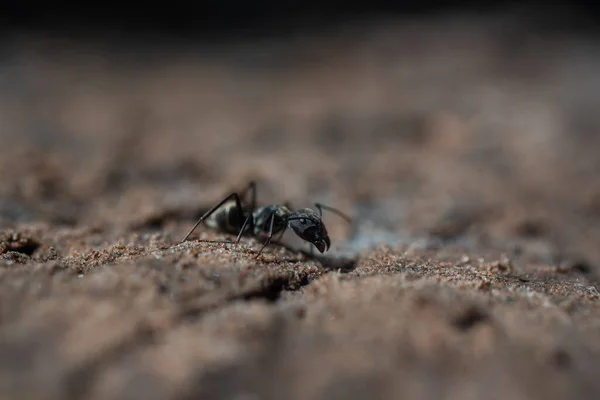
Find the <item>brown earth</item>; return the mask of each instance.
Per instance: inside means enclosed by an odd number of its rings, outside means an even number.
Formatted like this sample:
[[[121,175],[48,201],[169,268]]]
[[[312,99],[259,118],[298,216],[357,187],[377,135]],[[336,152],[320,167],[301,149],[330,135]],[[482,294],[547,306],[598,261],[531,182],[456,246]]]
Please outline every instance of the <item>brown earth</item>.
[[[524,21],[504,17],[486,21],[442,18],[400,24],[389,23],[344,29],[315,38],[257,41],[253,43],[174,47],[164,43],[105,45],[55,38],[13,37],[2,46],[0,109],[2,144],[0,151],[0,399],[189,399],[397,399],[600,399],[600,179],[599,54],[597,42],[578,36],[530,30]],[[230,240],[234,237],[201,226],[189,242],[177,244],[199,215],[231,191],[243,188],[250,179],[258,179],[260,203],[290,202],[298,208],[322,201],[354,216],[351,226],[331,214],[324,217],[334,245],[324,256],[311,257],[307,245],[288,233],[285,246],[271,245],[255,260],[261,242],[247,237],[240,246],[196,240]]]

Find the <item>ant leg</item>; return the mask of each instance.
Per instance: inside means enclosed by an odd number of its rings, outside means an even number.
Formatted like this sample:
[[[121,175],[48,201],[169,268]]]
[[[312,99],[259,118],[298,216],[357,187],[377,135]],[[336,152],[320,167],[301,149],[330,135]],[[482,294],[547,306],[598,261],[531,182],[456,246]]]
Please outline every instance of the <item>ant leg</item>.
[[[237,246],[242,236],[249,221],[252,221],[252,227],[253,225],[253,213],[256,208],[256,183],[253,179],[243,191],[240,197],[246,200],[246,195],[248,191],[251,191],[251,198],[250,209],[246,211],[248,211],[248,215],[245,220],[236,239],[235,244]],[[240,216],[243,218],[242,208],[239,207],[240,212]]]
[[[240,197],[244,199],[244,202],[246,199],[246,195],[249,190],[251,193],[250,211],[253,212],[256,208],[257,201],[256,188],[256,183],[253,179],[252,181],[250,181],[247,187],[240,193]]]
[[[267,239],[261,248],[256,257],[257,259],[260,254],[261,254],[263,250],[270,242],[273,235],[273,230],[275,213],[273,211],[270,216],[271,220],[270,225],[268,237]]]
[[[257,202],[256,183],[255,181],[251,181],[249,185],[249,187],[251,191],[251,212],[254,212],[256,208]]]
[[[276,240],[276,243],[279,243],[287,229],[287,225],[282,231],[281,233]]]
[[[249,221],[252,220],[253,222],[253,217],[252,213],[249,212],[244,222],[236,239],[235,243],[236,247],[238,245],[242,235]]]
[[[203,215],[196,223],[192,228],[180,242],[181,244],[188,239],[188,238],[198,226],[202,222],[211,215],[219,208],[228,201],[232,198],[234,198],[236,202],[236,207],[240,213],[243,211],[239,197],[237,193],[232,193],[226,197],[217,204]]]
[[[332,212],[336,214],[347,221],[347,222],[351,223],[352,219],[348,216],[340,211],[332,207],[319,203],[315,203],[315,207],[318,209],[320,217],[322,217],[322,209],[324,209]]]

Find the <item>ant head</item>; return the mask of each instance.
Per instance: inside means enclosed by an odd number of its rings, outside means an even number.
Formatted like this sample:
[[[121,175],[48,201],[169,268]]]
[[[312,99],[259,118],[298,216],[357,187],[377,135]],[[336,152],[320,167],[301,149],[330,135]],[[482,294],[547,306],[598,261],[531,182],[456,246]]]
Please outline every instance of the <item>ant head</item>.
[[[288,223],[291,229],[302,239],[311,243],[322,253],[328,249],[329,249],[331,243],[325,226],[320,217],[312,209],[302,209],[290,214],[288,218]]]

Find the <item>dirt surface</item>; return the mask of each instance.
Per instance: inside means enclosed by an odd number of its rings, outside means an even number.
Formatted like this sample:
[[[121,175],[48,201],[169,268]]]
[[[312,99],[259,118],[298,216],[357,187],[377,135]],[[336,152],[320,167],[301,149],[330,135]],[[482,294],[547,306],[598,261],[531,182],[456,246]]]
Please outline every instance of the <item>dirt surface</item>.
[[[314,38],[299,38],[201,46],[148,43],[91,44],[69,39],[15,36],[1,45],[0,86],[0,172],[0,399],[400,399],[600,399],[600,156],[598,104],[600,56],[597,42],[580,36],[536,31],[520,19],[473,20],[454,17],[350,27]],[[260,204],[290,202],[298,209],[318,201],[352,214],[351,225],[331,214],[323,216],[334,245],[325,255],[311,256],[307,245],[287,232],[284,246],[271,245],[256,259],[262,241],[245,237],[239,246],[201,241],[231,241],[234,237],[201,226],[186,243],[177,243],[200,215],[232,190],[241,190],[250,179],[257,179]]]

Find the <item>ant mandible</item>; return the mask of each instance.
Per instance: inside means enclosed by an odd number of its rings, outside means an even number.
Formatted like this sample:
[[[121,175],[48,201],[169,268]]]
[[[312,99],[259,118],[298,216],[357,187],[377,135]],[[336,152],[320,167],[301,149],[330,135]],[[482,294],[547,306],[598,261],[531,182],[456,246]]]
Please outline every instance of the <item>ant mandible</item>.
[[[269,205],[262,207],[257,207],[256,200],[256,181],[251,181],[247,187],[239,194],[235,192],[230,194],[203,215],[181,241],[183,243],[204,220],[209,227],[231,234],[238,234],[235,242],[236,246],[244,234],[257,237],[266,234],[267,238],[257,255],[257,258],[270,242],[274,234],[281,233],[276,241],[279,241],[289,226],[298,237],[314,245],[322,253],[329,249],[331,244],[326,228],[322,220],[322,209],[333,212],[350,223],[352,219],[337,209],[319,203],[315,203],[318,213],[309,208],[305,208],[295,211],[291,211],[288,203],[280,205]],[[241,200],[246,198],[247,191],[251,192],[251,200],[249,205]]]

